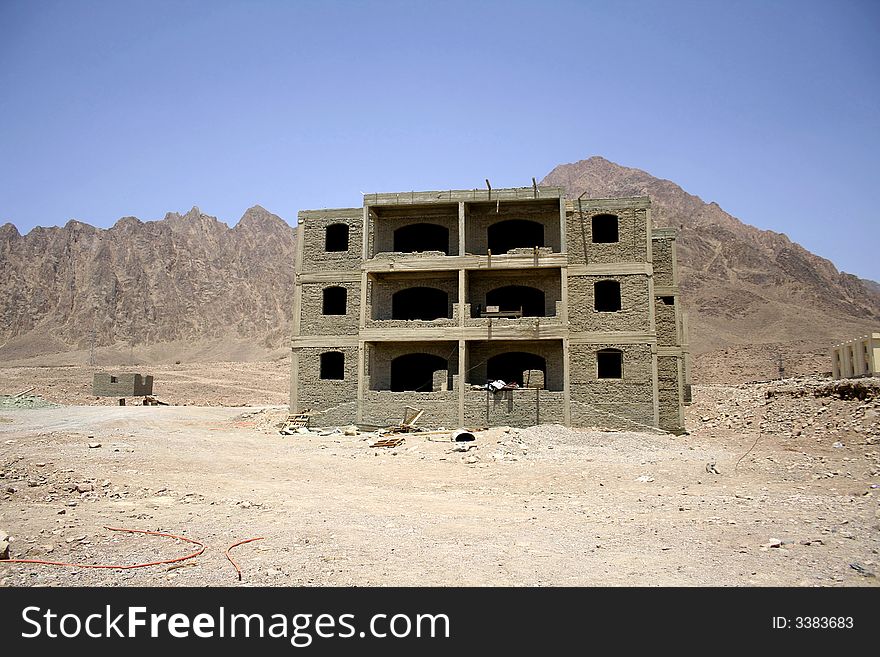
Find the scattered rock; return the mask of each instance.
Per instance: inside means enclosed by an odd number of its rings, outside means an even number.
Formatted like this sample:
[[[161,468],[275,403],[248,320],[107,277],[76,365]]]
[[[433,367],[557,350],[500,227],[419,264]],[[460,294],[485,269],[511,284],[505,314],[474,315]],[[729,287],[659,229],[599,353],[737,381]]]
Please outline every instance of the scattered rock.
[[[6,560],[10,559],[10,544],[13,539],[6,531],[0,530],[0,560]]]
[[[94,490],[94,485],[90,483],[80,483],[75,486],[75,490],[80,493],[90,492]]]
[[[647,475],[642,475],[638,477],[637,476],[636,481],[645,483],[649,483],[654,481],[654,477]]]
[[[91,442],[87,444],[90,449],[102,448],[102,444],[99,442]]]
[[[851,563],[850,568],[854,570],[862,576],[872,578],[877,576],[874,573],[868,570],[863,566],[857,563]]]

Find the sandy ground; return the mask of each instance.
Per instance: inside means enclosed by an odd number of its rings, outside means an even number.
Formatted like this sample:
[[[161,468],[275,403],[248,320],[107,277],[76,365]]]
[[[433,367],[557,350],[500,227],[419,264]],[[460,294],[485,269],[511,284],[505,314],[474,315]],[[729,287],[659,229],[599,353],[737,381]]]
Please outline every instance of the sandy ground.
[[[0,528],[13,535],[12,557],[93,563],[132,563],[173,558],[191,551],[192,546],[167,539],[110,532],[103,525],[170,532],[204,541],[208,551],[180,567],[159,566],[123,571],[0,563],[0,585],[133,585],[166,586],[240,585],[223,551],[234,542],[261,535],[265,539],[234,549],[243,571],[242,585],[787,585],[877,586],[880,573],[880,530],[877,401],[766,398],[766,386],[697,386],[695,404],[688,409],[690,435],[581,431],[555,426],[482,432],[467,452],[438,436],[410,436],[396,449],[370,448],[374,435],[279,435],[275,427],[287,408],[66,406],[46,409],[0,410]],[[31,374],[0,369],[14,393]],[[210,382],[217,367],[187,375]],[[55,371],[43,381],[63,381]]]

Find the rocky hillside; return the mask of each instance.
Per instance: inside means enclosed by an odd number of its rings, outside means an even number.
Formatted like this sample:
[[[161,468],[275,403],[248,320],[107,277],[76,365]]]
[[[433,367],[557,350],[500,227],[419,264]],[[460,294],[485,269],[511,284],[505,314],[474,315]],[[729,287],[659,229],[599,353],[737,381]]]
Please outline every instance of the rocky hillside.
[[[192,345],[222,345],[227,358],[236,354],[258,356],[265,350],[282,345],[288,334],[293,283],[294,231],[286,222],[257,205],[246,212],[234,229],[194,208],[186,214],[169,213],[162,221],[145,222],[127,216],[105,231],[73,220],[63,227],[36,228],[23,237],[11,223],[0,226],[0,361],[20,360],[40,354],[77,351],[87,355],[93,340],[100,352],[112,360],[112,356],[135,351],[142,356],[151,348],[149,360],[174,359],[174,353],[192,354]]]
[[[293,287],[294,230],[281,219],[256,205],[232,228],[194,208],[184,215],[170,213],[161,221],[145,222],[127,216],[105,231],[73,220],[62,228],[36,228],[23,237],[11,223],[0,227],[0,362],[37,365],[87,362],[92,342],[97,346],[97,363],[247,360],[282,353],[289,334]],[[555,168],[541,183],[565,187],[573,197],[585,192],[593,197],[643,195],[652,197],[654,224],[679,228],[678,249],[683,300],[690,314],[695,381],[731,382],[775,377],[780,355],[788,375],[830,370],[829,345],[880,327],[880,285],[838,271],[832,263],[809,252],[779,233],[756,229],[666,180],[595,157]]]
[[[678,255],[683,301],[691,319],[691,341],[696,363],[695,380],[728,381],[768,378],[776,374],[780,354],[788,374],[830,370],[828,351],[831,344],[880,328],[880,285],[838,271],[830,261],[814,255],[781,233],[757,229],[728,214],[715,203],[707,203],[668,180],[658,179],[639,169],[623,167],[598,157],[556,167],[541,183],[564,187],[574,198],[583,193],[593,197],[644,195],[651,196],[655,226],[672,226],[679,230]]]

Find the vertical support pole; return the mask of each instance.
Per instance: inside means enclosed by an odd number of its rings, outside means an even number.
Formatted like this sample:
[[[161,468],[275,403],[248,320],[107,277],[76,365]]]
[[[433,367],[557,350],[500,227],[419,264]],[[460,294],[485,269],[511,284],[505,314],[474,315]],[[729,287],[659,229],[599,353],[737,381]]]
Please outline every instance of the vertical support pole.
[[[458,269],[458,275],[459,323],[459,327],[463,329],[465,326],[466,313],[465,312],[465,306],[467,298],[466,279],[466,270],[462,269]]]
[[[458,382],[459,386],[458,393],[458,410],[459,426],[463,427],[465,424],[465,397],[467,373],[467,364],[466,341],[461,339],[458,342]]]

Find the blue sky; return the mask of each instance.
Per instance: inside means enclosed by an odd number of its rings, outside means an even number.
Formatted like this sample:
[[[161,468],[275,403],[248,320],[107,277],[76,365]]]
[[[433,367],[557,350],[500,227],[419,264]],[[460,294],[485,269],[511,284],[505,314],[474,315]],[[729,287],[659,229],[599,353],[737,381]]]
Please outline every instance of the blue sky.
[[[821,2],[722,1],[464,2],[184,2],[56,2],[0,0],[0,222],[11,221],[24,233],[35,225],[60,225],[73,218],[104,227],[129,214],[148,221],[195,205],[233,225],[248,206],[258,203],[293,223],[298,209],[360,205],[362,192],[476,187],[488,176],[495,187],[527,185],[560,164],[596,155],[667,178],[751,224],[784,233],[849,272],[880,281],[877,192],[880,175],[880,2],[845,0]]]

